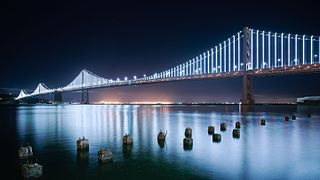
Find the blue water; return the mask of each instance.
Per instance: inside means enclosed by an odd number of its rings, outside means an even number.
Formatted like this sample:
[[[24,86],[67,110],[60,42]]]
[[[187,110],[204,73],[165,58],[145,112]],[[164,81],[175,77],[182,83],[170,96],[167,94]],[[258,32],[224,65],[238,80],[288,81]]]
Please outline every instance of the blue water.
[[[262,105],[249,108],[232,105],[183,106],[157,105],[37,105],[33,106],[0,106],[1,118],[1,135],[7,147],[1,151],[7,154],[3,159],[7,162],[6,173],[14,179],[20,178],[19,163],[17,156],[17,151],[20,145],[27,143],[32,145],[39,162],[44,168],[42,179],[161,179],[165,178],[174,179],[293,179],[320,179],[320,107],[314,106],[278,105]],[[97,152],[99,148],[109,146],[113,154],[114,162],[102,165],[98,163]],[[83,136],[87,137],[91,143],[88,153],[77,153],[75,140]],[[183,147],[184,130],[188,127],[193,129],[193,148],[185,151]],[[207,132],[208,125],[214,125],[216,132],[222,135],[221,143],[215,143]],[[132,134],[133,144],[132,149],[123,149],[122,136],[126,133]],[[168,134],[164,148],[160,147],[156,138],[159,130],[166,130]],[[241,136],[238,140],[232,137],[232,130],[236,121],[241,121]],[[222,132],[218,129],[221,122],[227,123],[227,130]],[[290,122],[284,122],[284,114],[290,115]],[[260,125],[260,118],[266,118],[266,126]],[[291,114],[296,114],[297,120],[291,120]],[[307,114],[312,114],[311,118],[307,118]]]

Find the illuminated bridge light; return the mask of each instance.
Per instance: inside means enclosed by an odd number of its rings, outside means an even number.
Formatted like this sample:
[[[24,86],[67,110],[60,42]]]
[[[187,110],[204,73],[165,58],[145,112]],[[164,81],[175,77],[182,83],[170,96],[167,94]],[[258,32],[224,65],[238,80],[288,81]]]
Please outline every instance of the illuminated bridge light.
[[[271,39],[271,32],[269,32],[268,35],[268,66],[270,69],[271,65],[271,51],[270,47]]]
[[[203,53],[203,74],[206,74],[206,55],[207,54]]]
[[[274,66],[277,67],[277,33],[275,33],[274,38],[274,60],[275,62]]]
[[[207,52],[207,72],[209,75],[210,71],[210,55],[208,50]]]
[[[303,52],[302,57],[302,64],[305,64],[305,35],[303,35],[302,40],[302,54]]]
[[[295,58],[294,62],[295,60],[295,64],[296,66],[298,62],[297,59],[297,50],[298,46],[297,42],[298,36],[296,33],[295,38]]]
[[[311,45],[310,44],[311,47],[311,51],[310,60],[312,65],[313,63],[313,37],[312,35],[310,39],[311,43],[310,41]]]
[[[253,46],[254,48],[253,43],[253,30],[251,30],[250,33],[250,48],[251,46],[250,53],[250,61],[251,63],[249,64],[253,64],[253,56],[254,58],[253,51]],[[252,69],[249,65],[248,69]]]
[[[212,47],[211,50],[211,73],[214,73],[214,55],[213,57],[214,51]]]
[[[265,42],[265,36],[264,35],[265,31],[262,31],[262,59],[263,69],[265,66],[265,44],[264,46]]]
[[[218,72],[222,72],[222,68],[220,68],[220,67],[222,64],[222,44],[219,44],[220,49],[219,54],[220,58],[219,56],[220,61],[219,66],[220,64],[219,68],[220,71]]]
[[[284,59],[283,54],[283,38],[284,34],[282,32],[281,35],[281,67],[283,67],[283,57]]]
[[[226,41],[224,41],[224,60],[223,69],[225,73],[226,71],[227,64],[226,59],[226,48],[227,50],[226,45]]]
[[[237,33],[238,39],[238,66],[240,63],[240,32]],[[241,69],[240,65],[238,68],[238,71],[242,70]]]
[[[231,49],[230,51],[231,42],[229,41],[231,41],[229,37],[228,42],[228,72],[232,71],[231,70]]]
[[[215,46],[215,67],[216,71],[214,72],[218,73],[218,67],[217,69],[218,65],[218,48],[219,47]]]
[[[198,56],[200,57],[199,62],[200,63],[199,72],[201,75],[203,73],[202,68],[202,62],[203,60],[202,55]]]
[[[266,72],[271,73],[280,69],[272,67],[285,67],[280,70],[291,70],[300,71],[313,70],[319,67],[320,60],[319,56],[320,52],[320,37],[302,35],[302,36],[290,34],[285,35],[284,33],[279,34],[268,32],[250,29],[248,39],[250,47],[249,50],[249,62],[241,62],[241,56],[245,55],[241,50],[240,39],[246,37],[239,32],[221,43],[218,44],[209,50],[190,60],[165,70],[149,75],[143,74],[143,78],[139,78],[134,74],[133,79],[126,77],[122,80],[120,78],[116,78],[116,80],[102,78],[84,69],[80,73],[73,81],[66,86],[54,89],[46,89],[42,83],[40,83],[32,94],[19,94],[20,98],[35,96],[41,94],[46,94],[58,91],[75,91],[81,89],[86,89],[95,88],[98,86],[104,87],[122,85],[135,81],[136,84],[139,80],[145,80],[138,83],[146,83],[150,80],[151,82],[166,78],[176,78],[175,80],[185,79],[185,76],[198,75],[216,73],[216,76],[198,76],[198,78],[216,77],[234,75],[238,73],[229,73],[246,69],[242,67],[247,65],[247,70],[253,70],[254,73],[262,74]],[[293,65],[300,65],[301,63],[307,66],[289,67]],[[269,67],[270,71],[261,69]],[[291,50],[291,46],[294,46],[294,50]],[[271,42],[271,37],[273,38],[274,42]],[[298,44],[302,41],[302,45]],[[278,37],[280,41],[277,42]]]
[[[290,40],[291,42],[290,34],[288,34],[288,60],[287,65],[290,66],[290,47],[291,49]]]
[[[233,71],[237,70],[236,69],[236,68],[235,65],[236,67],[235,62],[236,64],[235,60],[236,62],[235,55],[235,37],[233,34],[233,41],[232,39],[233,43]]]
[[[259,67],[259,30],[257,30],[256,33],[256,69],[260,68]]]

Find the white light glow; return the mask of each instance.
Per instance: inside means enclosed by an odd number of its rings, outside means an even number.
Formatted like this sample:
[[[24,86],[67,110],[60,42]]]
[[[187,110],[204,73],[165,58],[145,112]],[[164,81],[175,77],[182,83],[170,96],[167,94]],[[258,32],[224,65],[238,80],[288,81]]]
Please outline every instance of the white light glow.
[[[216,72],[215,70],[216,74],[218,71],[218,67],[217,69],[218,63],[218,49],[216,45],[215,48],[215,66]]]
[[[311,43],[310,41],[311,45],[311,52],[310,59],[312,65],[313,63],[313,37],[312,35],[310,39]]]
[[[305,64],[305,35],[303,35],[302,42],[302,64]]]
[[[240,33],[236,34],[238,35],[238,66],[240,63]],[[238,70],[238,71],[242,70],[239,68],[241,68],[239,65]]]
[[[224,41],[224,65],[223,63],[224,72],[226,72],[227,63],[226,60],[226,48],[227,50],[226,45],[226,41]]]
[[[264,33],[265,33],[263,30],[262,35],[262,60],[263,68],[265,65],[265,38]]]
[[[269,32],[268,35],[268,66],[270,69],[271,65],[271,50],[270,46],[271,40],[271,32]]]
[[[250,48],[251,46],[250,53],[250,61],[251,63],[249,64],[253,64],[253,56],[254,58],[253,51],[253,46],[254,48],[253,39],[253,30],[250,30]],[[248,68],[248,69],[252,69],[250,65]],[[246,61],[245,63],[247,63]]]
[[[257,29],[256,34],[256,67],[258,70],[259,66],[259,32]]]
[[[231,41],[229,37],[228,42],[228,72],[232,71],[231,70],[231,49],[230,48],[231,44],[230,40]]]
[[[297,47],[298,49],[297,45],[298,47],[297,41],[298,36],[297,38],[298,35],[296,33],[295,38],[295,58],[294,62],[295,60],[295,65],[297,65]]]
[[[283,68],[283,59],[284,61],[283,52],[283,38],[284,34],[282,32],[281,35],[281,65]]]
[[[277,33],[275,33],[274,38],[274,59],[275,63],[274,66],[277,67],[277,61],[276,63],[277,59]]]
[[[220,72],[222,72],[220,66],[222,65],[222,44],[219,44],[220,52],[219,50],[219,54],[220,58],[219,56],[220,61],[219,65],[221,65],[219,66]]]
[[[290,62],[290,57],[291,59],[290,54],[290,47],[291,49],[290,40],[291,42],[290,34],[288,34],[288,60],[287,64],[289,67],[291,63]]]
[[[233,68],[234,66],[233,71],[237,70],[236,69],[235,62],[236,61],[235,58],[235,37],[233,34]]]

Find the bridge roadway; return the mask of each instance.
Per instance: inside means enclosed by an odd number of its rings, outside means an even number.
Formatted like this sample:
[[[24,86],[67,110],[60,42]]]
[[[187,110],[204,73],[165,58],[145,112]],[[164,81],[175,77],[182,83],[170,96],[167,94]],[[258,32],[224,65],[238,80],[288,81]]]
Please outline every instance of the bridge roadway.
[[[86,90],[104,88],[111,88],[125,86],[131,86],[147,84],[162,83],[176,81],[194,80],[209,79],[233,78],[242,77],[243,75],[243,71],[237,71],[235,72],[217,73],[197,75],[186,76],[167,78],[161,78],[145,80],[133,80],[123,81],[105,84],[96,85],[80,87],[64,89],[62,88],[57,88],[50,92],[41,93],[33,95],[28,95],[28,97],[33,97],[48,94],[52,94],[56,92],[69,92]],[[308,64],[306,65],[299,65],[287,67],[276,67],[260,69],[252,70],[247,70],[248,76],[253,77],[268,76],[281,75],[300,74],[304,74],[320,72],[320,64]]]

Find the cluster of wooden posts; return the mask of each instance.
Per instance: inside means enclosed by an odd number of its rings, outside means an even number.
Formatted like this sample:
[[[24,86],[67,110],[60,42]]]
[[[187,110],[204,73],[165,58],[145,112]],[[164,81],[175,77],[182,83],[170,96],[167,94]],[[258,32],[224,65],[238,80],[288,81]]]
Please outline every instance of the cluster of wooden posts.
[[[38,161],[34,154],[32,147],[28,144],[26,145],[20,146],[19,150],[18,151],[18,155],[20,160],[21,172],[22,177],[26,179],[31,178],[36,178],[42,176],[43,165],[38,164],[37,160]]]
[[[103,148],[105,149],[101,148],[99,149],[98,154],[98,162],[100,163],[104,163],[113,162],[113,158],[112,151],[107,147]],[[123,143],[123,146],[124,154],[130,153],[132,148],[133,143],[133,139],[129,134],[125,134],[122,139]],[[83,138],[79,138],[76,142],[78,152],[79,151],[88,151],[89,149],[89,140],[84,137]],[[160,146],[163,147],[167,133],[165,133],[162,131],[161,130],[158,134],[157,139]]]
[[[25,178],[36,178],[42,176],[43,166],[38,163],[36,158],[35,158],[33,150],[31,146],[29,144],[22,146],[18,149],[18,155],[20,159],[21,168],[22,176]],[[113,156],[111,150],[107,147],[103,148],[105,149],[100,148],[98,152],[98,162],[102,163],[109,162],[113,162]],[[183,140],[183,146],[185,150],[189,150],[193,148],[192,128],[186,128],[184,133],[185,137]],[[79,138],[76,142],[78,152],[79,151],[89,151],[89,140],[84,137],[83,138]],[[133,142],[133,138],[128,134],[123,135],[123,146],[125,151],[131,151],[132,146]],[[221,134],[215,132],[215,126],[208,126],[208,134],[212,136],[212,142],[221,142]],[[166,138],[167,132],[160,130],[157,136],[158,144],[163,148]],[[232,132],[232,136],[235,138],[240,138],[240,131],[241,125],[240,121],[235,122],[235,127]],[[227,127],[226,123],[220,123],[220,131],[226,131]],[[266,121],[263,117],[260,121],[260,126],[266,126]],[[289,116],[285,114],[284,119],[285,121],[289,121]],[[292,114],[292,120],[296,120],[296,116]],[[307,117],[311,117],[311,114],[308,114]]]
[[[185,137],[183,140],[184,149],[187,150],[188,150],[192,149],[193,145],[192,133],[192,129],[189,127],[185,129]],[[208,126],[208,134],[211,135],[212,135],[212,141],[215,142],[221,142],[221,134],[215,132],[215,127],[211,125],[212,126]],[[235,127],[232,131],[232,134],[233,138],[240,138],[240,131],[241,125],[240,121],[238,121],[235,123]],[[226,131],[227,127],[226,122],[225,124],[224,122],[220,124],[220,131]],[[260,123],[261,126],[265,126],[266,124],[266,120],[263,118],[261,118]],[[284,116],[285,121],[289,121],[289,116],[287,115]],[[294,115],[292,115],[292,120],[296,120],[296,116]],[[311,114],[308,114],[307,117],[311,117]]]

